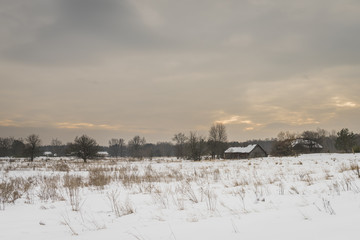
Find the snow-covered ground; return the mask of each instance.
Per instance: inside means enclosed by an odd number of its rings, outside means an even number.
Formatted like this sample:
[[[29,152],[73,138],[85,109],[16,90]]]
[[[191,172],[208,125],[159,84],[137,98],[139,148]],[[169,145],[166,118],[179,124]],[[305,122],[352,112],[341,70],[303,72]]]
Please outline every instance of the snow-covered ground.
[[[357,170],[359,154],[312,154],[297,157],[253,159],[249,160],[227,160],[194,162],[171,159],[157,159],[141,161],[109,160],[91,162],[87,164],[69,159],[38,159],[34,162],[0,160],[0,200],[5,202],[0,205],[0,239],[8,240],[15,239],[40,240],[73,239],[93,240],[104,239],[139,239],[143,240],[180,239],[278,239],[357,239],[360,235],[360,180]]]

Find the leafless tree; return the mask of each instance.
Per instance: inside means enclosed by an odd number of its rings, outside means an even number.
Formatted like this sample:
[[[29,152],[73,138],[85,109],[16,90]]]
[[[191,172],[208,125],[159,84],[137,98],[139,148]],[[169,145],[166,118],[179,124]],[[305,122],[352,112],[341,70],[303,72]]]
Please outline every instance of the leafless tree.
[[[204,137],[199,135],[195,132],[190,132],[187,143],[188,151],[188,158],[192,160],[198,161],[202,159],[200,158],[205,154],[206,150],[206,141]]]
[[[59,156],[60,154],[61,146],[63,145],[61,141],[56,138],[54,139],[52,139],[51,143],[52,151],[54,155]]]
[[[10,137],[6,137],[8,138],[0,138],[0,155],[1,157],[10,156],[11,154],[12,145],[14,141],[14,138]]]
[[[75,138],[74,143],[72,146],[73,150],[76,152],[77,156],[83,159],[86,164],[87,160],[88,159],[92,157],[95,157],[99,148],[99,147],[95,139],[92,138],[87,136],[88,135],[83,135],[79,137],[77,137]]]
[[[116,139],[114,138],[109,141],[109,148],[110,154],[111,156],[115,156],[117,158],[118,156],[123,157],[124,153],[125,143],[124,139],[120,138],[121,139]]]
[[[219,159],[223,154],[225,150],[226,146],[227,138],[226,128],[224,124],[220,123],[218,123],[212,125],[209,131],[208,146],[209,144],[210,151],[213,159],[214,159],[216,155]]]
[[[137,158],[141,158],[142,156],[142,147],[145,145],[146,141],[144,137],[136,136],[128,142],[128,146],[130,151],[131,156]]]
[[[25,138],[26,146],[26,150],[30,157],[30,161],[33,161],[34,158],[37,153],[38,153],[40,145],[41,145],[41,140],[39,136],[40,135],[32,134]]]
[[[184,133],[179,133],[175,134],[172,140],[176,142],[176,148],[175,146],[176,152],[176,156],[178,159],[181,158],[185,157],[185,148],[186,142],[188,139],[185,135]]]
[[[294,155],[295,153],[292,146],[292,142],[297,138],[296,134],[292,133],[291,133],[288,131],[285,132],[281,131],[278,135],[277,139],[274,144],[271,151],[271,155],[278,156],[287,156]]]

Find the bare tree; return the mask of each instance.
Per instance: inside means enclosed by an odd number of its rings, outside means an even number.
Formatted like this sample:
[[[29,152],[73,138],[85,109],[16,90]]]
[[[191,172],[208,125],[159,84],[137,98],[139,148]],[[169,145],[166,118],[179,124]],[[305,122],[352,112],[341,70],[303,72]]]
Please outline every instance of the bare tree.
[[[15,157],[20,157],[24,156],[25,153],[26,155],[26,147],[23,140],[21,139],[14,139],[14,140],[11,147],[11,155]]]
[[[11,154],[12,145],[14,141],[14,138],[8,137],[6,138],[0,138],[0,155],[1,157],[10,156]]]
[[[54,139],[52,139],[51,143],[52,151],[55,156],[59,156],[60,154],[62,144],[63,145],[61,141],[56,138]]]
[[[271,155],[278,156],[287,156],[294,155],[295,153],[292,146],[292,142],[297,138],[296,134],[292,133],[288,132],[290,131],[285,132],[281,131],[278,135],[277,139],[274,144],[271,151]]]
[[[99,147],[95,139],[92,138],[87,136],[88,135],[83,135],[79,137],[77,137],[75,138],[74,143],[72,146],[73,150],[76,152],[77,156],[83,159],[86,164],[87,160],[88,159],[94,157],[95,157],[99,148]]]
[[[225,125],[221,123],[217,123],[217,124],[212,125],[209,131],[209,133],[208,144],[210,149],[211,155],[213,159],[214,159],[216,155],[217,157],[218,158],[222,157],[226,147],[227,137],[226,129]]]
[[[187,145],[188,149],[188,158],[193,160],[197,161],[201,160],[201,157],[205,154],[206,150],[206,142],[204,137],[199,135],[195,132],[190,132],[188,139]]]
[[[185,148],[186,142],[188,139],[185,135],[184,133],[179,133],[175,134],[172,140],[176,142],[176,148],[175,146],[176,152],[176,156],[178,159],[181,158],[185,157]]]
[[[30,161],[33,161],[34,158],[37,153],[38,153],[40,145],[41,145],[41,140],[39,136],[40,135],[32,134],[25,138],[26,146],[26,150],[30,157]]]
[[[117,158],[118,156],[123,157],[124,153],[125,143],[124,139],[120,138],[121,139],[116,139],[114,138],[109,141],[109,151],[111,156],[115,156]]]
[[[136,136],[128,142],[128,146],[130,151],[131,156],[137,158],[141,158],[142,156],[142,147],[145,145],[146,141],[144,137]]]

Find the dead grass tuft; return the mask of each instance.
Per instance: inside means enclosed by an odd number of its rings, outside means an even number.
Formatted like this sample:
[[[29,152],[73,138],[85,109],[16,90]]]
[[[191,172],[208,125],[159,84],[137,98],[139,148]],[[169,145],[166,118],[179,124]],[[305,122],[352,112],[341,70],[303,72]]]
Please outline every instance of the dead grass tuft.
[[[106,171],[103,167],[97,167],[89,169],[89,179],[88,183],[90,186],[94,186],[102,188],[107,185],[111,182],[111,176],[108,175]]]

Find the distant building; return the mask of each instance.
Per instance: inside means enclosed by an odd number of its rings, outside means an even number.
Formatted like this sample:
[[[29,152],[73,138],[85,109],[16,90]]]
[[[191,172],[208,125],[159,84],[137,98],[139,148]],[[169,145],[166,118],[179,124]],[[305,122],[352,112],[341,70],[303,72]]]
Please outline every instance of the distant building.
[[[260,145],[256,144],[251,144],[253,145],[249,145],[246,147],[231,147],[225,151],[225,158],[228,159],[243,159],[250,158],[267,157],[268,155],[266,152]]]
[[[45,151],[43,154],[44,156],[49,157],[53,156],[52,152],[48,151]]]
[[[323,146],[316,142],[311,140],[301,139],[296,139],[291,142],[291,146],[296,153],[316,153],[320,152],[323,148]]]
[[[105,151],[99,151],[99,153],[98,151],[96,155],[99,157],[108,157],[109,155],[109,153]]]

